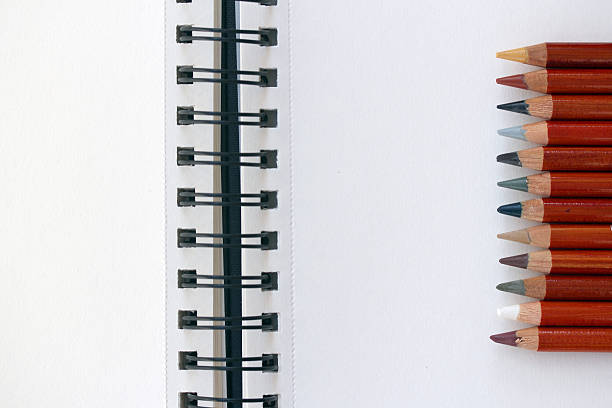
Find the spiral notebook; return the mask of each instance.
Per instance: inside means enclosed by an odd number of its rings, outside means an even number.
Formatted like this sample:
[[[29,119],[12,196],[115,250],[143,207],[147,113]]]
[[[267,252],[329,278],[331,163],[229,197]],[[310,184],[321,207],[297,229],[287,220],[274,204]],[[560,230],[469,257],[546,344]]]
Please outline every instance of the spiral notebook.
[[[493,58],[496,51],[546,41],[610,41],[612,4],[603,0],[580,4],[574,1],[447,2],[284,0],[189,0],[89,2],[66,0],[58,2],[6,2],[0,14],[7,60],[0,78],[2,101],[3,214],[2,265],[0,389],[2,406],[91,407],[238,407],[517,406],[609,406],[611,356],[603,354],[539,354],[495,346],[487,336],[519,327],[495,317],[495,308],[525,300],[493,290],[497,283],[516,279],[516,271],[498,264],[498,258],[528,251],[524,246],[495,241],[495,234],[524,227],[525,223],[499,216],[494,209],[517,198],[516,193],[496,190],[495,182],[525,175],[524,171],[495,164],[497,153],[516,150],[518,142],[496,137],[495,130],[526,122],[526,118],[494,109],[499,102],[522,99],[526,92],[496,86],[494,78],[531,69]]]

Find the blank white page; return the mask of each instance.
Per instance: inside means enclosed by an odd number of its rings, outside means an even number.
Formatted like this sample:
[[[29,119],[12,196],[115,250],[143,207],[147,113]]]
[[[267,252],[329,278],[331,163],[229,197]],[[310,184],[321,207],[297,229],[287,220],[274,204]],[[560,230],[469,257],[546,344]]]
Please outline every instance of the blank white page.
[[[2,45],[2,65],[0,69],[0,108],[1,210],[0,303],[0,404],[4,407],[137,407],[160,408],[164,406],[164,257],[163,58],[164,54],[163,7],[162,1],[62,1],[3,2],[0,6],[0,41]]]
[[[609,406],[612,354],[536,353],[491,343],[489,335],[522,327],[496,317],[495,308],[528,300],[495,291],[495,284],[527,276],[526,272],[498,265],[498,258],[526,252],[527,247],[496,240],[496,233],[526,227],[528,223],[496,214],[497,205],[522,200],[528,195],[497,189],[495,182],[529,173],[494,162],[496,155],[528,146],[496,136],[496,129],[528,122],[525,116],[496,110],[497,104],[532,96],[524,91],[507,89],[495,84],[495,77],[529,71],[536,68],[495,59],[494,52],[547,41],[611,41],[611,2],[537,1],[490,2],[331,1],[314,0],[290,2],[293,166],[295,314],[295,407],[334,406],[359,407],[390,406],[515,406],[520,400],[522,406]]]

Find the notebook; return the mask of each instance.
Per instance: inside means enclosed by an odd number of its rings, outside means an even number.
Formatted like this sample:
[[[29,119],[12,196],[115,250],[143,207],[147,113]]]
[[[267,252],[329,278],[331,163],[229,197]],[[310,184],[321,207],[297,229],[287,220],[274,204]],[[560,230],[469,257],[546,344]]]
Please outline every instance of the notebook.
[[[495,110],[497,103],[522,99],[526,92],[496,86],[494,78],[530,69],[493,58],[496,51],[544,41],[610,41],[609,2],[546,1],[502,3],[479,1],[459,3],[280,1],[275,6],[246,1],[207,0],[89,4],[68,0],[51,4],[34,3],[6,5],[0,15],[7,58],[0,84],[5,120],[1,121],[4,180],[3,290],[0,319],[3,328],[0,389],[6,406],[171,407],[222,406],[310,407],[407,405],[436,406],[541,406],[609,406],[609,354],[529,353],[492,344],[487,336],[519,327],[495,317],[495,308],[524,300],[493,290],[497,283],[515,279],[516,272],[497,263],[498,258],[527,251],[525,246],[495,240],[496,233],[525,227],[528,223],[496,214],[497,206],[517,200],[518,193],[496,189],[495,182],[524,175],[529,172],[495,164],[497,153],[516,150],[517,142],[495,136],[496,129],[525,123],[526,118]],[[218,42],[192,39],[232,33],[197,31],[197,27],[252,30],[239,36],[256,42],[238,45],[234,59]],[[189,78],[235,78],[229,71],[249,71],[239,77],[259,84],[189,82]],[[194,242],[234,245],[231,249],[193,247]],[[205,114],[233,108],[250,116]],[[197,120],[225,120],[224,125],[190,123]],[[239,119],[256,125],[240,125],[238,140],[233,122]],[[194,234],[253,234],[243,238]],[[232,205],[190,205],[221,200]],[[237,366],[257,368],[240,375]],[[192,69],[225,69],[223,74]],[[266,248],[235,247],[238,242]],[[238,200],[256,204],[238,208]]]

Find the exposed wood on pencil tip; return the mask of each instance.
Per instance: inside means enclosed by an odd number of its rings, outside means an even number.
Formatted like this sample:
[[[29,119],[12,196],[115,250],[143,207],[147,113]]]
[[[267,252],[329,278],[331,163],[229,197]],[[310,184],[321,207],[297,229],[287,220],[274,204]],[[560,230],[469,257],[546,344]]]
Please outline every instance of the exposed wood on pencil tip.
[[[522,48],[513,49],[499,52],[496,53],[496,58],[498,58],[513,61],[522,63],[526,63],[528,59],[528,52],[526,48],[522,47]]]

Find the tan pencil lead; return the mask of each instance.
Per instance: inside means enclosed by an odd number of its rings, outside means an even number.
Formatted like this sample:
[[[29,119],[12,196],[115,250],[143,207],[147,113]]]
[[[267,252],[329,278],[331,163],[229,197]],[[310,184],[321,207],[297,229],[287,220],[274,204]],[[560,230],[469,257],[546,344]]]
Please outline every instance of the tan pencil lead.
[[[528,53],[527,49],[523,47],[524,48],[520,48],[514,49],[498,52],[496,54],[496,58],[504,59],[508,60],[522,63],[526,63],[528,59]]]

